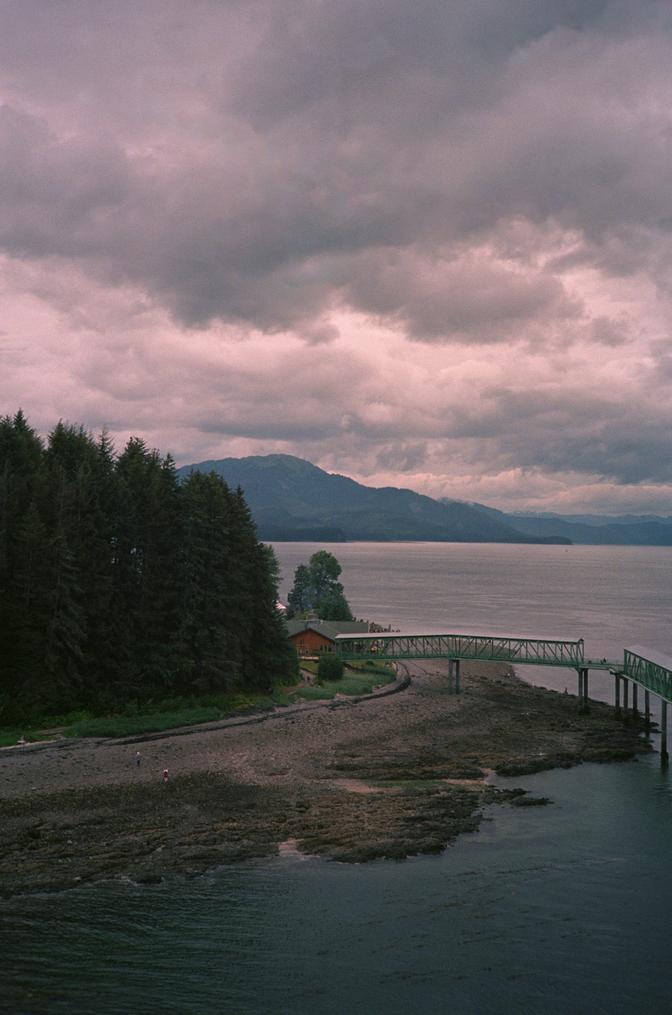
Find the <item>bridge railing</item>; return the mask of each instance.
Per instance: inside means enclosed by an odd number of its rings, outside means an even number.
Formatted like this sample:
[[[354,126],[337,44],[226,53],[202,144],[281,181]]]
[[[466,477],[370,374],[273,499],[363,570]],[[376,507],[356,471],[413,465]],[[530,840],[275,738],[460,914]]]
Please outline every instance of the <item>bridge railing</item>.
[[[460,634],[386,634],[369,635],[339,635],[336,639],[336,651],[345,659],[428,659],[432,658],[455,659],[472,659],[523,664],[535,664],[578,668],[582,666],[584,658],[584,639],[571,640],[518,638],[507,636],[499,636]]]
[[[624,655],[623,674],[631,679],[646,689],[652,691],[668,701],[672,701],[672,658],[666,657],[647,649],[636,647],[632,649],[624,649]]]

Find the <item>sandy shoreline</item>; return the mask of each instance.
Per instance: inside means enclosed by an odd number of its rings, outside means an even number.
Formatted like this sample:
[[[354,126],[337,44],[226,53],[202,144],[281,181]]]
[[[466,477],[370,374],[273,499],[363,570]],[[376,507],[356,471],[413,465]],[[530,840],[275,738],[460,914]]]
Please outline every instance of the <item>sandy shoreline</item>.
[[[610,706],[594,703],[588,716],[578,716],[575,697],[535,688],[517,679],[506,666],[465,665],[462,696],[449,694],[445,671],[433,664],[415,664],[412,685],[401,693],[379,699],[278,713],[267,721],[208,729],[141,742],[80,741],[0,755],[0,894],[62,888],[114,876],[150,882],[174,873],[194,875],[226,862],[275,855],[291,846],[307,853],[350,862],[439,851],[463,832],[477,829],[483,804],[499,800],[523,803],[520,792],[496,790],[484,781],[487,769],[511,775],[580,762],[626,759],[649,748],[636,728],[617,721]],[[170,782],[164,786],[160,773],[168,768]],[[143,754],[139,768],[134,761],[137,749]]]

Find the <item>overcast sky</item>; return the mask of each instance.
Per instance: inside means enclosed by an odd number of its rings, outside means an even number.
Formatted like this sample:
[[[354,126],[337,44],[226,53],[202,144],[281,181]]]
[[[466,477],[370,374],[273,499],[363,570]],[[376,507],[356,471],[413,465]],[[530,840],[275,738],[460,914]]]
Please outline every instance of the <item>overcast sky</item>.
[[[672,4],[653,0],[52,0],[0,0],[0,413],[22,409],[43,434],[61,418],[111,432],[119,449],[132,433],[184,464],[210,458],[279,452],[294,454],[371,485],[396,485],[510,509],[672,512],[672,345]]]

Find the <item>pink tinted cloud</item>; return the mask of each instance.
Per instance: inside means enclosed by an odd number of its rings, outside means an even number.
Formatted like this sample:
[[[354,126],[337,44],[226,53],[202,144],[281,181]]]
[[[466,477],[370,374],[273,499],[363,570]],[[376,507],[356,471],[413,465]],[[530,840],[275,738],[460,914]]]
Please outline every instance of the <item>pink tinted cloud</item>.
[[[3,259],[0,397],[7,412],[21,405],[43,432],[60,417],[111,428],[120,441],[134,431],[183,460],[285,450],[354,475],[478,499],[484,491],[504,504],[661,505],[670,494],[670,234],[668,170],[672,143],[669,66],[672,43],[663,3],[495,3],[491,0],[361,3],[270,0],[239,4],[168,2],[51,5],[27,0],[5,4],[0,19],[0,249]]]

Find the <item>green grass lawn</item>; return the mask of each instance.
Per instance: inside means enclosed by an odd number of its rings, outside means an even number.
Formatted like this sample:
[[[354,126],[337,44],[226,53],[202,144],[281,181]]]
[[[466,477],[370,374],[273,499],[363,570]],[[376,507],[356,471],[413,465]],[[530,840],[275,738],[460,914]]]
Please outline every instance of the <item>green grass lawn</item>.
[[[374,688],[393,681],[396,677],[395,671],[390,663],[380,662],[368,662],[348,665],[342,678],[336,681],[324,681],[318,684],[306,685],[294,690],[297,697],[309,700],[317,698],[333,698],[336,694],[347,695],[363,695],[371,692]],[[301,669],[317,674],[318,663],[311,660],[301,660]]]
[[[22,736],[30,742],[44,738],[35,733],[30,734],[22,729],[4,729],[0,731],[0,747],[4,747],[16,745]]]
[[[271,695],[228,695],[208,696],[202,699],[175,700],[141,708],[131,704],[125,713],[96,716],[81,712],[74,719],[65,718],[59,725],[51,717],[42,721],[37,725],[29,725],[23,728],[0,729],[0,747],[16,745],[22,735],[30,743],[56,736],[75,737],[123,737],[137,734],[150,733],[222,719],[230,715],[273,708],[277,704],[286,704],[286,694],[280,691]],[[46,730],[47,725],[52,729]]]
[[[131,702],[124,713],[101,716],[93,716],[85,712],[73,713],[67,716],[46,717],[38,724],[31,724],[24,728],[0,728],[0,747],[16,745],[22,736],[30,743],[59,735],[69,737],[122,737],[156,732],[223,719],[238,714],[257,712],[305,700],[328,700],[338,695],[360,695],[369,693],[376,687],[395,679],[395,671],[389,663],[375,663],[348,665],[342,679],[321,684],[308,684],[291,687],[277,686],[271,694],[208,695],[198,698],[174,699],[141,708]],[[317,674],[317,662],[302,661],[301,668]]]

